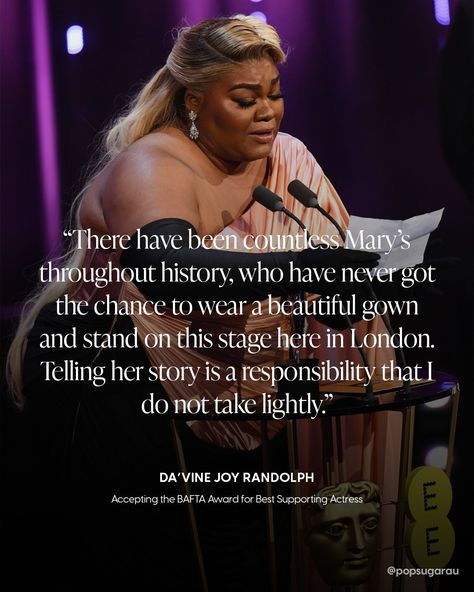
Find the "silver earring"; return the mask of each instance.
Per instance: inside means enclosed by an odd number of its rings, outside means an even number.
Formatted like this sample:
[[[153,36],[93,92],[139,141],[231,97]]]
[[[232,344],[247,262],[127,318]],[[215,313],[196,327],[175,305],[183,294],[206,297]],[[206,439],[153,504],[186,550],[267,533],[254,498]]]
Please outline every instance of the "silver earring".
[[[199,136],[199,131],[195,123],[195,122],[197,118],[197,114],[194,110],[190,110],[188,115],[191,122],[191,124],[189,132],[189,136],[192,140],[196,140]]]

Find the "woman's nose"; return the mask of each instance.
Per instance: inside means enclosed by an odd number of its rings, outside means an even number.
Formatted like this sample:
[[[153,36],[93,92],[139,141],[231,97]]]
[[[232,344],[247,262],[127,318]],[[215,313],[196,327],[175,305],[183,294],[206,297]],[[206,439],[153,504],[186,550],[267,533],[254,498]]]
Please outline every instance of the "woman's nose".
[[[275,114],[273,107],[269,99],[265,99],[267,100],[262,101],[260,108],[256,112],[256,119],[259,121],[268,121],[274,118]]]

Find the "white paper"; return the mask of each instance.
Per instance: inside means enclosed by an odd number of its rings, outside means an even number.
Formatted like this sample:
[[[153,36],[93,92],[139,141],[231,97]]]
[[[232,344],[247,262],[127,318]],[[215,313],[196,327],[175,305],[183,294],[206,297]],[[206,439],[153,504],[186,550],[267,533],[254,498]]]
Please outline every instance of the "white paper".
[[[410,218],[406,220],[389,220],[357,217],[351,215],[345,243],[346,248],[376,252],[381,256],[377,268],[387,268],[397,269],[414,266],[423,262],[424,254],[430,233],[437,228],[441,219],[444,208],[436,211]]]

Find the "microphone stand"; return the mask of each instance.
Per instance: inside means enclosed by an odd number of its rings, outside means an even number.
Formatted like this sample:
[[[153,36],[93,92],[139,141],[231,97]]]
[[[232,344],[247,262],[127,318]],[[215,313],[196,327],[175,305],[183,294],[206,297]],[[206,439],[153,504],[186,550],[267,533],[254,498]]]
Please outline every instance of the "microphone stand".
[[[344,318],[349,329],[351,329],[353,337],[362,359],[365,366],[370,368],[369,362],[364,348],[361,343],[353,324],[348,314],[343,314]],[[305,233],[306,238],[309,243],[309,232],[306,227],[299,218],[286,208],[282,206],[281,211],[297,222],[300,227]],[[372,403],[377,403],[374,397],[372,380],[370,378],[366,388],[366,396],[368,401]],[[294,354],[297,364],[299,361],[299,347]],[[306,292],[300,292],[299,295],[304,302],[306,296]],[[300,329],[305,330],[305,323],[303,319],[303,323],[299,322]],[[328,215],[335,225],[340,228],[336,221],[328,214]],[[344,234],[341,228],[340,231]]]
[[[316,209],[335,226],[344,244],[346,240],[346,234],[336,220],[323,208],[319,205],[317,195],[311,190],[298,180],[294,180],[289,184],[288,189],[290,193],[304,205]],[[406,368],[407,366],[404,350],[399,340],[398,346],[394,346],[395,355],[400,368]],[[388,313],[384,313],[380,315],[389,334],[393,338],[395,335]],[[375,302],[379,301],[371,283],[367,277],[364,281],[364,285],[368,290],[370,295]],[[411,387],[409,379],[402,378],[403,386],[402,393],[406,396],[411,395]],[[312,195],[300,196],[300,190]],[[350,326],[353,326],[348,316],[346,316]],[[355,335],[355,329],[352,334]]]
[[[300,228],[304,231],[308,241],[309,233],[306,227],[300,219],[288,209],[284,207],[283,200],[276,194],[263,186],[259,186],[253,191],[253,196],[255,200],[266,208],[274,212],[281,212],[288,216],[297,223]],[[366,353],[366,352],[359,339],[348,314],[344,314],[343,316],[348,327],[352,332],[358,350],[364,364],[367,368],[371,368]],[[377,404],[378,402],[375,398],[373,392],[373,383],[371,377],[365,389],[366,399],[371,404]],[[324,214],[329,216],[330,221],[334,223],[339,230],[343,232],[338,223],[317,204],[318,209]],[[292,354],[299,363],[299,347]],[[306,293],[301,291],[300,297],[305,299]],[[303,331],[304,329],[304,320],[303,322]]]

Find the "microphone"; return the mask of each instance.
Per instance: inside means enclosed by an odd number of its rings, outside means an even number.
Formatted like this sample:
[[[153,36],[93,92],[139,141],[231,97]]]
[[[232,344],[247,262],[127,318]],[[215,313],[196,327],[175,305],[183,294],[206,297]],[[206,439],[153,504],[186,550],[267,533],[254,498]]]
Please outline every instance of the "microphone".
[[[291,211],[284,207],[284,203],[280,196],[279,196],[267,188],[259,184],[253,191],[253,199],[272,212],[282,212],[294,220],[305,233],[306,237],[308,237],[308,231],[306,227],[299,218],[294,215]]]
[[[319,204],[318,199],[316,194],[299,180],[292,180],[288,186],[288,190],[300,203],[306,207],[311,207],[316,209],[335,226],[342,240],[345,242],[347,236],[335,219],[323,208]],[[399,346],[394,348],[397,361],[400,367],[406,368],[407,364],[403,348],[399,343]],[[380,315],[391,337],[395,335],[394,331],[387,313]],[[363,284],[368,288],[370,295],[374,301],[379,302],[379,299],[376,294],[370,281],[366,278]],[[406,396],[411,393],[410,380],[403,379],[403,391]],[[359,346],[359,341],[357,337],[355,345]],[[348,316],[351,329],[352,324]]]
[[[299,180],[295,179],[288,185],[288,192],[295,197],[303,206],[317,209],[322,215],[331,221],[338,231],[341,238],[345,243],[346,235],[342,228],[334,218],[323,208],[319,204],[317,195]]]
[[[288,184],[288,190],[304,207],[319,208],[318,197],[305,185],[297,179],[295,179]]]
[[[279,211],[292,218],[305,232],[308,238],[309,232],[300,219],[284,206],[281,197],[265,187],[261,185],[256,187],[253,193],[253,199],[269,210],[275,212]],[[355,331],[353,331],[355,342],[363,362],[366,367],[370,367],[366,353]],[[317,202],[317,196],[299,181],[293,181],[289,184],[297,183],[296,190],[303,195],[303,191],[300,191],[300,185],[306,190],[304,194],[307,199],[309,197]],[[372,403],[376,403],[373,393],[373,384],[370,378],[366,388],[367,400]],[[353,329],[353,325],[348,314],[344,315],[348,328]],[[305,292],[301,292],[301,298],[304,300],[306,296]],[[297,349],[295,358],[299,361],[299,352]],[[304,319],[303,321],[303,331],[304,329]],[[321,208],[322,212],[326,211]],[[320,208],[318,203],[318,209]]]
[[[281,212],[293,219],[305,233],[306,237],[308,237],[308,231],[306,227],[298,217],[284,207],[283,201],[280,196],[260,184],[253,190],[253,195],[254,200],[270,211],[275,212]],[[299,316],[294,324],[294,330],[299,332],[301,335],[305,330],[305,319]],[[299,364],[299,346],[295,350],[291,350],[295,359]],[[303,291],[298,293],[297,299],[298,298],[303,301],[306,299],[306,293]]]
[[[253,199],[262,205],[267,209],[274,212],[281,211],[285,208],[284,207],[283,200],[276,194],[261,184],[254,189],[253,194]]]

